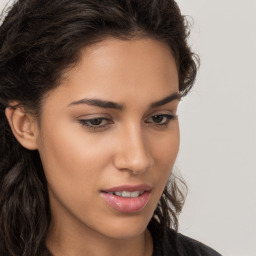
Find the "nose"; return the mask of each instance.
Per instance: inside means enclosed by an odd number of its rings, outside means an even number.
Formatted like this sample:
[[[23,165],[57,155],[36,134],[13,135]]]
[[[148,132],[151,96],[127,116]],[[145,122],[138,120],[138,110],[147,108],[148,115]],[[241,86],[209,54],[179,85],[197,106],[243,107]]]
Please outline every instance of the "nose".
[[[153,166],[154,160],[150,152],[150,148],[146,137],[143,133],[140,128],[134,126],[120,133],[117,139],[118,144],[116,148],[114,159],[114,164],[117,169],[122,170],[128,170],[134,174],[140,174],[145,172]]]

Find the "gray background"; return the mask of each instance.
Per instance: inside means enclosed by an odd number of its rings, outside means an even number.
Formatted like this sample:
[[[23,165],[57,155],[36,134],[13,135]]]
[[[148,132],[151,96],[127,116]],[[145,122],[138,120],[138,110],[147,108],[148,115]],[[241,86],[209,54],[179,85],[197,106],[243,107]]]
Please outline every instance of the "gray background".
[[[193,17],[193,23],[190,43],[194,50],[201,56],[201,67],[196,84],[192,91],[181,103],[179,110],[181,133],[181,147],[176,166],[188,183],[189,192],[185,206],[180,218],[180,231],[213,247],[225,256],[256,256],[255,246],[256,238],[256,146],[256,44],[256,0],[177,0],[183,14]],[[0,10],[7,3],[13,2],[6,0],[0,0]]]
[[[192,15],[194,22],[190,42],[194,49],[201,56],[201,68],[195,87],[188,97],[184,99],[179,110],[181,129],[181,149],[176,165],[181,171],[189,186],[189,192],[186,204],[180,219],[182,232],[208,244],[226,256],[255,256],[256,230],[256,94],[256,1],[250,0],[239,1],[235,0],[177,0],[184,15]]]

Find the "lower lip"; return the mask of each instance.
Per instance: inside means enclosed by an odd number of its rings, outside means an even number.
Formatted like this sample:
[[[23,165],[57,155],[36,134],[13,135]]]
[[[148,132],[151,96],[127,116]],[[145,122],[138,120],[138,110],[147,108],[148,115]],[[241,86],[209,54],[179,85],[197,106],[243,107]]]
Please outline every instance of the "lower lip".
[[[128,213],[132,213],[137,212],[143,209],[147,204],[149,200],[150,193],[151,192],[147,191],[138,197],[133,198],[129,197],[128,198],[124,197],[117,196],[112,194],[102,192],[101,194],[104,200],[112,207],[117,210],[121,212]]]

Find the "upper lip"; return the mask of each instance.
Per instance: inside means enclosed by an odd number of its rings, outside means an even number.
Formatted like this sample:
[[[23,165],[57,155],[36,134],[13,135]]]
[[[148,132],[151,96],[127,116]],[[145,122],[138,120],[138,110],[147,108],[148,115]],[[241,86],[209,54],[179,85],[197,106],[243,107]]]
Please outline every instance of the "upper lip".
[[[107,192],[107,193],[111,192],[124,191],[130,192],[139,191],[149,191],[153,188],[150,185],[146,184],[141,184],[137,185],[122,185],[114,187],[104,190],[103,191],[103,192]]]

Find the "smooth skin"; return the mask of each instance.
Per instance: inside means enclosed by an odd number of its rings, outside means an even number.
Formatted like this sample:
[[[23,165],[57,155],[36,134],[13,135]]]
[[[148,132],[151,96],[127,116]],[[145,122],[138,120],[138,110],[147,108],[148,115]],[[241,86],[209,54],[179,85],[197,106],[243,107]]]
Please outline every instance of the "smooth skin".
[[[152,255],[153,248],[152,239],[147,227],[170,175],[179,150],[179,127],[176,112],[179,101],[178,76],[175,60],[167,44],[148,38],[139,38],[131,40],[122,40],[107,38],[101,42],[88,47],[81,52],[81,60],[73,69],[66,72],[61,84],[44,98],[40,120],[40,124],[21,108],[5,110],[14,134],[23,146],[31,150],[35,149],[39,151],[48,184],[52,217],[47,239],[47,246],[55,256],[111,256],[115,255],[130,256]],[[148,204],[136,213],[122,213],[108,205],[100,194],[104,190],[126,184],[132,185],[147,184],[152,187]]]

